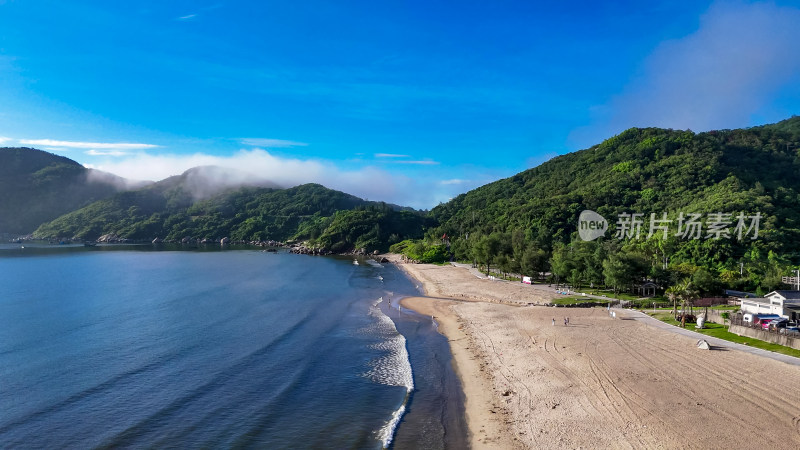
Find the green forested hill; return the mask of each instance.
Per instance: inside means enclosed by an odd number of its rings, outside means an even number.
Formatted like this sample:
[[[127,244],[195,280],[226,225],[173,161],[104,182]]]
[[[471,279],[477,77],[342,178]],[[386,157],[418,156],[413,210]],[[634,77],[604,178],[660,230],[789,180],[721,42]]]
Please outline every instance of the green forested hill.
[[[625,212],[660,213],[665,212],[676,215],[679,211],[707,213],[718,212],[760,211],[767,223],[762,228],[774,248],[795,250],[794,238],[800,225],[800,126],[800,116],[776,124],[742,130],[727,130],[696,134],[691,132],[659,129],[630,129],[592,148],[557,157],[535,168],[473,190],[433,209],[431,214],[441,225],[441,230],[454,236],[470,230],[484,233],[522,229],[541,245],[549,247],[556,242],[569,242],[571,233],[576,231],[578,214],[585,209],[595,210],[613,223],[617,214]]]
[[[267,188],[242,188],[221,193],[206,199],[197,200],[186,184],[187,173],[161,181],[143,189],[121,193],[72,212],[40,227],[34,235],[42,237],[73,237],[79,239],[94,239],[105,234],[114,234],[122,238],[137,239],[179,239],[186,237],[218,239],[225,236],[235,239],[284,239],[293,234],[300,220],[317,214],[330,215],[340,209],[349,209],[366,202],[358,198],[317,185],[304,185],[289,189]]]
[[[283,190],[269,187],[232,189],[210,196],[205,182],[192,181],[199,168],[139,190],[120,193],[67,214],[39,227],[35,235],[93,239],[106,233],[133,239],[230,238],[236,240],[307,240],[310,244],[335,251],[386,249],[392,243],[396,249],[440,260],[448,255],[439,247],[446,233],[456,259],[475,260],[530,274],[548,271],[575,284],[634,285],[638,280],[651,279],[666,287],[688,276],[721,282],[727,286],[749,289],[778,287],[781,275],[800,262],[800,116],[777,123],[753,128],[699,133],[654,128],[630,129],[591,148],[555,158],[535,168],[475,189],[435,208],[427,215],[367,201],[313,184]],[[760,215],[758,239],[706,238],[714,213],[730,214],[728,228],[735,235],[736,216],[743,215],[751,226],[753,216]],[[607,218],[610,228],[604,238],[585,243],[577,238],[578,215],[588,208]],[[642,230],[638,238],[614,238],[619,214],[642,213]],[[680,214],[700,213],[703,231],[698,240],[676,235]],[[669,219],[669,236],[648,237],[650,213]],[[66,161],[57,170],[77,170]],[[48,170],[37,169],[37,177],[47,179]],[[404,241],[424,237],[424,241]]]
[[[108,197],[121,190],[125,180],[113,175],[85,168],[76,162],[69,159],[42,151],[28,148],[0,148],[0,232],[17,235],[30,233],[42,223],[95,201]]]
[[[741,261],[755,259],[764,260],[772,252],[774,260],[797,261],[800,250],[800,116],[779,123],[746,129],[724,130],[701,133],[653,128],[631,129],[588,149],[557,157],[537,167],[473,190],[433,209],[431,215],[440,225],[430,233],[431,237],[445,233],[453,237],[453,247],[461,258],[488,253],[475,239],[494,235],[507,250],[488,251],[520,264],[525,249],[530,248],[553,256],[554,272],[559,272],[560,257],[603,248],[602,254],[633,253],[655,268],[665,257],[673,264],[681,262],[707,268],[718,273],[738,268]],[[757,241],[729,239],[682,239],[674,236],[680,212],[702,214],[705,221],[711,213],[762,214]],[[610,227],[605,239],[592,242],[577,242],[578,215],[585,209],[595,210],[608,220]],[[644,213],[644,221],[641,239],[617,240],[614,235],[618,213]],[[651,214],[667,213],[672,222],[669,239],[646,239]],[[591,268],[574,262],[562,275],[582,277],[578,272],[592,272]],[[602,272],[595,261],[594,273]],[[465,239],[470,232],[472,242]]]
[[[274,240],[281,241],[293,238],[309,239],[322,248],[342,252],[364,247],[370,249],[386,249],[390,242],[422,236],[424,218],[416,212],[399,211],[388,205],[371,202],[315,184],[307,184],[287,189],[249,187],[229,190],[205,199],[198,199],[193,188],[193,169],[179,176],[169,178],[143,189],[121,193],[67,214],[41,226],[35,233],[35,237],[61,237],[92,240],[109,233],[121,238],[139,240],[151,240],[157,237],[166,240],[180,240],[184,238],[218,240],[226,236],[233,240],[256,241]]]

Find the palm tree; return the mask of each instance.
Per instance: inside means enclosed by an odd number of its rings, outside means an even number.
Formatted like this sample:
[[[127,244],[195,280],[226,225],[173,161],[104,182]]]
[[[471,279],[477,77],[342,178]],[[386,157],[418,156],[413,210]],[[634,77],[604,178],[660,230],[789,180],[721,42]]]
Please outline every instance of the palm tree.
[[[678,285],[668,287],[665,292],[668,299],[673,302],[673,317],[677,316],[677,301],[680,295],[680,289]]]
[[[681,323],[684,328],[685,326],[686,306],[688,305],[691,311],[694,301],[698,299],[700,295],[699,291],[688,278],[681,282],[678,286],[680,290],[679,293],[679,298],[681,299],[682,309],[682,316]]]
[[[682,317],[686,315],[686,308],[687,304],[691,308],[694,302],[699,296],[699,292],[692,282],[690,278],[686,278],[675,285],[668,288],[665,292],[667,298],[673,302],[673,316],[677,317],[677,302],[680,300],[682,308],[681,313]],[[682,318],[681,322],[685,327],[685,320]]]

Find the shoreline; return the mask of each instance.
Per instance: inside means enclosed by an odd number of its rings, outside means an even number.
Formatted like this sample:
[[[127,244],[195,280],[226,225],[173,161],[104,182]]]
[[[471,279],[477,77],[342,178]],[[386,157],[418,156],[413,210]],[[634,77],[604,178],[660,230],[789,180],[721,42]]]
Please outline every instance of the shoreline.
[[[423,267],[431,267],[435,270],[448,269],[460,274],[466,270],[454,267],[404,263],[397,254],[379,255],[386,258],[410,278],[418,283],[425,296],[404,297],[399,304],[420,314],[432,317],[438,324],[439,331],[448,340],[454,369],[460,381],[465,400],[464,405],[470,448],[524,448],[509,425],[512,413],[503,403],[503,392],[493,392],[493,382],[486,356],[477,351],[474,339],[465,329],[466,319],[453,310],[453,306],[466,302],[481,303],[485,302],[512,305],[518,307],[527,306],[528,302],[513,300],[510,295],[519,294],[518,288],[529,289],[529,300],[538,304],[549,298],[546,294],[512,283],[502,283],[503,287],[512,287],[513,292],[509,295],[499,295],[488,299],[467,291],[455,292],[425,276],[419,269]],[[471,274],[463,282],[474,288],[474,282],[490,284],[496,289],[498,284],[487,279],[480,279]]]
[[[496,413],[487,412],[501,407],[493,404],[492,396],[488,389],[490,382],[484,372],[479,358],[470,351],[469,338],[460,323],[462,319],[449,308],[455,300],[430,297],[407,297],[400,301],[401,305],[421,314],[432,317],[438,324],[438,330],[448,340],[454,370],[459,379],[464,397],[465,415],[470,448],[480,448],[491,443],[501,448],[510,448],[505,438],[509,434],[507,428],[494,417]],[[499,417],[507,416],[509,412],[505,411]]]
[[[610,317],[605,308],[556,308],[531,305],[531,298],[513,298],[520,293],[547,296],[547,290],[517,290],[514,283],[500,283],[477,278],[467,268],[401,263],[395,255],[385,255],[424,290],[424,296],[403,298],[401,305],[436,319],[441,333],[448,339],[454,368],[463,386],[469,445],[474,448],[752,448],[752,441],[741,436],[760,436],[762,443],[780,448],[800,447],[800,392],[795,388],[800,382],[800,367],[731,348],[698,350],[695,339],[657,327],[632,312],[617,308],[615,317]],[[562,322],[569,315],[569,327]]]

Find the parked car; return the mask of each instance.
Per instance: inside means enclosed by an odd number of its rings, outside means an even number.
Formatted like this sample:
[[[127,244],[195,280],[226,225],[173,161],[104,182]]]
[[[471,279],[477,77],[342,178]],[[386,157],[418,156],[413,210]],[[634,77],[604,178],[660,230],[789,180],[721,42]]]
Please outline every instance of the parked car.
[[[778,319],[775,319],[769,322],[768,327],[770,330],[774,330],[776,331],[779,329],[785,328],[788,326],[789,320],[786,318],[782,318]]]
[[[758,325],[763,327],[764,324],[769,322],[774,319],[777,319],[782,318],[778,315],[774,314],[762,314],[760,315],[754,315],[753,322],[754,325]]]
[[[762,320],[760,324],[762,329],[767,330],[772,330],[776,329],[777,324],[782,323],[784,323],[784,328],[787,321],[788,323],[788,319],[782,318],[775,318],[777,319],[767,320]]]

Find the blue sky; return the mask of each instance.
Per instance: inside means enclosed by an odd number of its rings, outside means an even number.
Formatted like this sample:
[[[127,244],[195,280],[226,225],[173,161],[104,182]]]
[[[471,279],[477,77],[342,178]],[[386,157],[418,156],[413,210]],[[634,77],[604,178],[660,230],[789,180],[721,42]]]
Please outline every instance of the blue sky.
[[[800,2],[687,1],[683,2],[474,2],[470,1],[380,2],[277,2],[231,1],[111,2],[0,0],[0,144],[41,148],[129,178],[157,180],[203,163],[236,167],[287,185],[313,181],[367,198],[427,208],[470,189],[540,164],[553,156],[591,146],[632,126],[657,126],[698,131],[759,125],[800,114]]]

